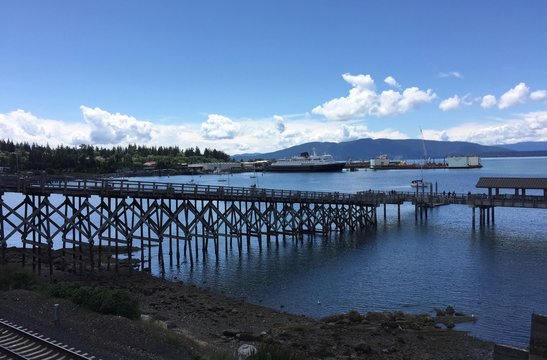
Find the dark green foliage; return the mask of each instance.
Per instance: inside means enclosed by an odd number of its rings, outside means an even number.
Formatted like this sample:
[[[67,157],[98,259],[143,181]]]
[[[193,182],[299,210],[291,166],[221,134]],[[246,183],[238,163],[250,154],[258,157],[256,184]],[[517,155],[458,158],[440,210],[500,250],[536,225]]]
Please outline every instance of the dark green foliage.
[[[278,345],[267,344],[260,345],[256,354],[251,356],[246,359],[251,360],[304,360],[305,358],[303,355],[293,352]]]
[[[13,266],[2,266],[0,269],[0,290],[25,289],[31,290],[37,288],[39,283],[33,274],[29,272],[22,268]]]
[[[80,285],[74,282],[62,282],[56,284],[46,285],[30,272],[22,268],[14,266],[2,266],[0,269],[0,290],[4,291],[18,289],[36,290],[49,292],[52,296],[68,299],[79,305],[100,313],[122,316],[132,319],[136,319],[141,315],[138,306],[138,301],[130,296],[126,291]]]
[[[75,303],[84,306],[91,310],[104,314],[111,314],[126,317],[132,319],[136,319],[140,314],[137,300],[132,298],[126,291],[120,290],[114,290],[90,286],[86,286],[70,282],[62,282],[51,286],[50,291],[52,296],[69,299]]]
[[[15,143],[9,140],[0,140],[0,167],[8,167],[10,172],[31,171],[45,172],[52,174],[64,172],[95,173],[111,173],[121,170],[125,171],[142,169],[145,162],[156,161],[158,169],[166,169],[175,168],[183,163],[212,162],[226,162],[231,161],[231,157],[222,151],[206,149],[202,152],[198,147],[183,150],[177,146],[161,147],[150,147],[131,145],[125,147],[101,148],[90,145],[81,145],[77,147],[59,146],[55,148],[35,144]]]

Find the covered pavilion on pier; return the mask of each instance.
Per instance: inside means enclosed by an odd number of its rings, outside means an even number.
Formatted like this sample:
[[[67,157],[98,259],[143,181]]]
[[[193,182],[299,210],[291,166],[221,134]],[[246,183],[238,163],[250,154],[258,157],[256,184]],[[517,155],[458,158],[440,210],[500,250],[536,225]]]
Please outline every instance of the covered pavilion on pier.
[[[514,189],[514,196],[526,196],[526,190],[543,190],[543,196],[547,198],[547,178],[528,178],[506,177],[481,177],[475,186],[478,188],[488,188],[488,196],[496,195],[500,195],[500,189]],[[495,194],[491,193],[495,188]]]

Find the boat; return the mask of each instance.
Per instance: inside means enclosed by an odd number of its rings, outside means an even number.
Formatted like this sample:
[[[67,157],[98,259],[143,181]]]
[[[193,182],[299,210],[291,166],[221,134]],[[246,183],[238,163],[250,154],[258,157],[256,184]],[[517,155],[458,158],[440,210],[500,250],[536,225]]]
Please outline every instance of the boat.
[[[294,156],[290,158],[280,159],[272,163],[266,170],[274,172],[334,172],[341,171],[345,166],[346,162],[335,161],[331,154],[316,155],[315,152],[311,155],[307,152],[303,152],[298,156]]]
[[[422,139],[423,150],[424,156],[424,161],[421,163],[420,168],[421,179],[412,180],[411,183],[411,187],[416,188],[424,188],[429,187],[431,186],[431,182],[424,181],[423,178],[423,172],[424,164],[426,164],[428,159],[426,146],[425,141],[422,130],[421,128],[420,131]]]
[[[424,188],[429,187],[431,186],[431,182],[424,181],[423,179],[417,179],[411,181],[411,187],[416,188]]]

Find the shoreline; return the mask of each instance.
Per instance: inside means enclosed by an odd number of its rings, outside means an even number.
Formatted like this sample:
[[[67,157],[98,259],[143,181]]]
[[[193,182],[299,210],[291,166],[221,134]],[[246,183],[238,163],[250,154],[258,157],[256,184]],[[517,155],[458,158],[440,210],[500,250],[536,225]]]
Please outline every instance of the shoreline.
[[[124,289],[138,299],[143,317],[150,320],[195,346],[198,355],[211,351],[232,353],[243,344],[252,344],[257,347],[264,345],[274,345],[305,356],[306,359],[356,359],[365,357],[369,359],[492,359],[493,344],[469,335],[465,332],[452,329],[457,321],[470,321],[470,317],[451,315],[437,317],[426,314],[409,314],[398,311],[360,314],[356,311],[315,319],[302,315],[291,314],[271,308],[254,304],[190,284],[170,281],[150,274],[137,271],[128,272],[128,267],[121,267],[119,272],[101,271],[79,275],[54,269],[54,281],[70,281],[113,289]],[[118,340],[124,342],[131,341],[131,330],[120,328],[114,332],[124,335]],[[11,305],[9,292],[2,292],[4,308]],[[12,304],[15,309],[24,304],[18,294],[18,300]],[[170,355],[164,354],[160,358],[171,359]],[[105,318],[104,315],[93,314],[98,318]],[[152,345],[152,354],[158,345]],[[45,303],[54,299],[41,299]],[[46,281],[48,275],[41,275]],[[49,273],[43,269],[43,274]]]

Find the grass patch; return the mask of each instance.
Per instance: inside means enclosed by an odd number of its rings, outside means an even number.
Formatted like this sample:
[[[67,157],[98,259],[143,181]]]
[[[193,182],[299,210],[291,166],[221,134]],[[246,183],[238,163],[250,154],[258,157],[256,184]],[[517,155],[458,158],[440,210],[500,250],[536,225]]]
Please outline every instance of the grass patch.
[[[99,313],[116,315],[126,317],[130,319],[137,319],[140,315],[140,311],[138,305],[138,301],[130,296],[128,292],[121,290],[114,290],[92,286],[85,286],[75,282],[63,282],[55,284],[48,284],[28,270],[15,266],[10,265],[0,267],[0,290],[5,291],[20,289],[29,290],[44,293],[51,296],[68,299],[77,304]]]
[[[36,277],[36,276],[24,268],[12,265],[9,265],[0,267],[0,290],[24,289],[29,290],[34,290],[38,289],[40,285],[40,281]]]
[[[125,291],[117,289],[114,290],[92,286],[87,286],[72,282],[62,282],[50,285],[49,290],[50,295],[71,300],[76,304],[83,306],[93,311],[103,314],[109,314],[121,316],[131,319],[136,319],[140,316],[140,312],[137,300],[131,297],[129,293]]]
[[[160,325],[156,322],[143,321],[139,321],[136,323],[156,340],[176,348],[183,348],[190,352],[193,358],[197,360],[237,360],[237,358],[232,351],[222,349],[194,338],[192,335],[169,330]]]
[[[263,344],[258,347],[256,354],[251,356],[246,359],[251,360],[303,360],[306,358],[301,354],[299,354],[292,351],[284,348],[278,345],[268,344]]]

